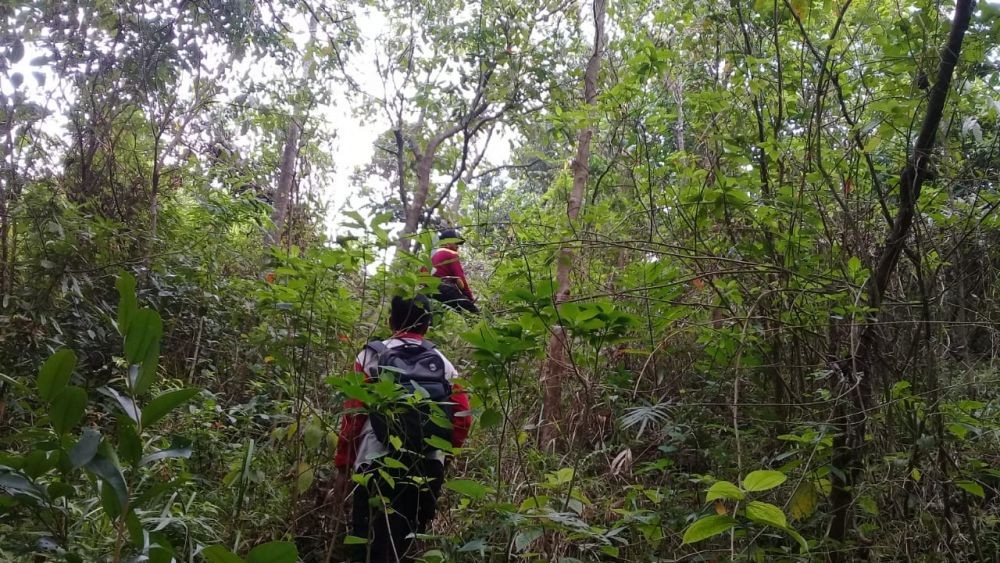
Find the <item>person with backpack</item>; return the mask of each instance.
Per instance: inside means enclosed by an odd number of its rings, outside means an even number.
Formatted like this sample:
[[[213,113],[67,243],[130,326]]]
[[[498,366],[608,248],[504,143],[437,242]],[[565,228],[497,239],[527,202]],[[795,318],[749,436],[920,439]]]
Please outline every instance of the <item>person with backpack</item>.
[[[445,453],[433,444],[441,439],[453,447],[462,447],[472,423],[468,396],[454,380],[458,375],[452,363],[424,337],[431,322],[430,300],[425,296],[419,295],[412,300],[397,296],[392,299],[389,322],[393,335],[388,340],[370,342],[356,358],[355,371],[365,374],[366,382],[373,383],[390,378],[400,387],[403,396],[389,405],[365,405],[353,398],[346,401],[334,464],[338,470],[334,491],[337,499],[345,499],[351,470],[367,480],[354,488],[351,535],[365,539],[365,544],[356,546],[353,560],[376,563],[412,561],[413,534],[423,533],[434,517],[445,470]]]
[[[432,253],[433,275],[441,280],[435,298],[439,301],[455,310],[463,310],[477,315],[479,311],[475,303],[475,298],[467,281],[459,256],[459,246],[465,242],[455,229],[443,229],[439,234],[440,247]]]

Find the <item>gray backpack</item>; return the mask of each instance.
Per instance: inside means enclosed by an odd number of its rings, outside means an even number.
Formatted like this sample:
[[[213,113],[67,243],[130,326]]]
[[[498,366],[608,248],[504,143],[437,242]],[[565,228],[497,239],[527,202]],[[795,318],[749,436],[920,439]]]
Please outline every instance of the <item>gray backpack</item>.
[[[444,360],[435,350],[435,346],[431,341],[424,340],[419,343],[406,342],[402,345],[390,348],[380,341],[370,342],[365,346],[376,354],[377,365],[369,375],[375,380],[379,380],[384,374],[390,374],[393,380],[403,388],[404,395],[397,401],[379,406],[368,415],[375,437],[384,444],[390,444],[390,436],[396,436],[401,440],[403,448],[412,453],[427,455],[438,448],[428,443],[428,439],[436,437],[452,444],[454,406],[451,400],[452,386],[446,377]],[[420,400],[413,400],[418,395]]]

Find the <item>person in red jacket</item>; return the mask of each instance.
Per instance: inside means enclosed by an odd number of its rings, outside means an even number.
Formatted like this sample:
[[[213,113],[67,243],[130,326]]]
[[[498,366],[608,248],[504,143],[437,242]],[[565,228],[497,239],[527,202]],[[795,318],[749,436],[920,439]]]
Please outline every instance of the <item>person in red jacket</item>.
[[[459,256],[459,246],[464,243],[464,239],[459,235],[455,229],[445,229],[439,233],[440,246],[431,256],[433,267],[432,274],[441,280],[435,298],[451,308],[458,310],[464,310],[474,314],[479,312],[475,302],[475,298],[466,279]]]
[[[345,402],[334,464],[338,470],[334,491],[336,499],[346,499],[349,473],[354,472],[368,476],[367,485],[357,485],[353,492],[353,511],[351,535],[366,539],[366,544],[357,546],[354,560],[374,563],[412,561],[411,551],[413,540],[409,535],[424,532],[435,514],[437,498],[440,492],[445,470],[445,453],[438,449],[416,459],[406,459],[406,469],[381,462],[380,457],[390,456],[395,459],[404,457],[379,440],[361,401],[350,399]],[[394,297],[391,304],[389,324],[394,336],[381,342],[387,349],[423,343],[431,321],[430,302],[426,296],[419,295],[413,299]],[[457,448],[464,444],[472,423],[468,396],[458,383],[452,382],[458,375],[453,365],[440,351],[432,349],[440,358],[444,377],[452,383],[452,445]],[[365,374],[368,382],[377,377],[379,357],[367,346],[356,358],[355,371]]]

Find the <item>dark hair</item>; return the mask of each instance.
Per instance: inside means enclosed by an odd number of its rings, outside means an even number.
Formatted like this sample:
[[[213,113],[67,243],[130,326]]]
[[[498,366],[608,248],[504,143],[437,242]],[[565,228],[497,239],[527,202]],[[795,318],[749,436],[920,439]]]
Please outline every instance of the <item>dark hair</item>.
[[[465,240],[461,236],[456,229],[452,228],[448,228],[439,232],[439,240],[443,242],[447,241],[448,242],[459,245],[464,244]]]
[[[412,332],[424,335],[430,327],[432,317],[430,300],[424,295],[417,295],[412,299],[396,296],[392,297],[389,322],[391,330],[398,332]]]

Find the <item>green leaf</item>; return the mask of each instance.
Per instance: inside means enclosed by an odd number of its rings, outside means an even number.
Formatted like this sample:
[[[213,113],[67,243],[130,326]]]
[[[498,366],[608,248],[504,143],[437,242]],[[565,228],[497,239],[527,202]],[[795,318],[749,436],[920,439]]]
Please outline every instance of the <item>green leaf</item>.
[[[147,404],[142,410],[141,418],[143,427],[146,428],[154,424],[175,408],[179,406],[198,394],[199,390],[195,388],[189,388],[165,392],[159,395]]]
[[[260,545],[251,550],[248,555],[246,561],[248,563],[296,563],[298,557],[296,545],[290,542],[273,541],[268,543]]]
[[[134,391],[137,395],[145,392],[151,385],[155,379],[160,357],[160,348],[161,344],[158,340],[148,351],[139,368],[138,375],[134,387]]]
[[[122,508],[118,499],[117,494],[112,487],[102,483],[100,487],[100,503],[107,517],[110,521],[115,522],[121,516]]]
[[[524,512],[535,509],[540,509],[548,505],[550,501],[550,497],[546,495],[536,495],[527,497],[521,504],[518,509],[519,512]]]
[[[45,488],[50,498],[55,499],[63,497],[72,497],[75,493],[75,488],[67,483],[61,482],[55,482],[50,484]]]
[[[83,415],[87,404],[87,393],[83,388],[71,386],[63,389],[52,402],[50,413],[50,421],[55,431],[61,434],[69,431],[77,424]]]
[[[462,479],[453,479],[444,483],[444,487],[477,500],[484,498],[491,490],[491,489],[474,480]]]
[[[874,516],[878,516],[880,512],[877,504],[873,498],[866,496],[862,496],[858,498],[858,506],[865,512],[870,515]]]
[[[957,480],[955,485],[969,493],[980,498],[985,498],[985,491],[981,485],[971,480]]]
[[[298,475],[296,483],[297,483],[297,488],[300,493],[307,491],[314,481],[314,469],[305,462],[299,462],[297,465],[296,474]]]
[[[737,521],[733,518],[729,516],[714,515],[705,517],[693,523],[685,532],[683,538],[683,544],[689,544],[696,543],[723,533],[737,525]]]
[[[133,545],[138,548],[141,549],[144,545],[145,536],[142,524],[141,522],[133,510],[129,510],[124,518],[127,530]]]
[[[795,520],[799,521],[807,518],[813,514],[818,502],[818,494],[811,482],[807,481],[802,481],[793,494],[789,504],[790,515]]]
[[[77,363],[77,359],[74,351],[67,348],[61,348],[48,358],[41,368],[37,381],[39,394],[44,401],[51,402],[68,383]]]
[[[324,436],[323,428],[315,421],[311,421],[305,428],[303,435],[303,440],[308,449],[314,450],[318,447]]]
[[[564,468],[560,468],[557,472],[553,474],[554,478],[551,484],[558,485],[569,483],[573,480],[574,474],[574,469],[571,467],[566,467]]]
[[[148,364],[153,357],[158,358],[160,343],[163,331],[162,320],[157,312],[148,308],[142,308],[135,312],[128,324],[128,328],[125,338],[125,356],[128,364]],[[133,394],[138,395],[145,391],[152,382],[151,375],[147,370],[140,370],[140,374],[133,383]]]
[[[444,439],[438,436],[432,436],[428,438],[425,438],[425,442],[429,445],[435,448],[446,452],[453,453],[458,449],[454,448],[451,443]]]
[[[24,456],[21,468],[24,474],[34,479],[39,477],[46,473],[56,466],[58,462],[58,452],[51,451],[39,448],[32,451]]]
[[[141,440],[137,433],[135,426],[131,418],[126,418],[118,416],[118,453],[125,462],[134,465],[138,463],[142,454],[142,445]]]
[[[800,547],[800,552],[805,553],[809,551],[809,547],[808,543],[799,533],[792,529],[787,527],[783,530],[799,543]]]
[[[174,553],[172,547],[168,545],[164,545],[154,544],[149,547],[149,563],[172,563],[174,560]]]
[[[204,548],[201,552],[202,557],[209,563],[244,563],[243,559],[234,554],[223,546],[215,545]]]
[[[732,483],[727,481],[718,481],[709,488],[706,495],[706,502],[710,502],[717,499],[738,500],[743,500],[745,496],[742,490]]]
[[[606,545],[599,548],[604,553],[612,557],[617,558],[620,556],[620,549],[616,546]]]
[[[542,527],[533,527],[519,532],[514,539],[514,546],[516,551],[520,552],[529,546],[532,542],[541,537],[544,531]]]
[[[863,149],[864,153],[870,153],[878,149],[882,142],[882,136],[878,133],[874,133],[865,143]]]
[[[120,470],[110,458],[99,452],[85,467],[88,471],[103,480],[106,485],[108,490],[112,492],[120,510],[124,510],[128,502],[128,492],[126,484]]]
[[[26,495],[37,500],[43,500],[45,497],[45,493],[23,475],[10,471],[0,470],[0,489],[14,495]]]
[[[493,409],[488,409],[483,412],[479,422],[482,428],[491,428],[500,424],[503,419],[502,413]]]
[[[100,432],[93,428],[88,427],[84,429],[80,438],[76,444],[72,447],[68,453],[69,459],[73,469],[77,469],[82,466],[91,461],[97,452],[101,437]]]
[[[359,537],[351,535],[346,535],[344,541],[344,545],[364,545],[369,542],[364,538]]]
[[[409,468],[402,462],[390,456],[384,456],[379,458],[385,466],[391,469],[403,469],[405,470]]]
[[[135,289],[136,289],[136,280],[130,273],[122,271],[119,275],[116,281],[116,287],[119,293],[118,318],[118,329],[121,335],[124,336],[128,333],[129,324],[138,308]]]
[[[161,450],[145,456],[140,459],[138,463],[139,466],[144,466],[163,459],[189,458],[192,454],[192,449],[189,447],[184,447],[182,448],[172,448]]]
[[[788,478],[780,472],[771,470],[759,470],[749,473],[743,480],[742,484],[745,491],[750,492],[758,492],[770,490],[782,484]]]
[[[760,501],[750,501],[746,507],[746,516],[751,520],[759,524],[769,525],[780,528],[787,528],[787,522],[786,516],[780,508],[772,504]]]

